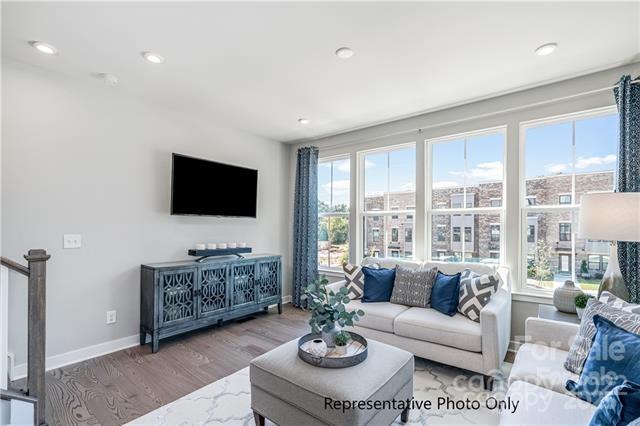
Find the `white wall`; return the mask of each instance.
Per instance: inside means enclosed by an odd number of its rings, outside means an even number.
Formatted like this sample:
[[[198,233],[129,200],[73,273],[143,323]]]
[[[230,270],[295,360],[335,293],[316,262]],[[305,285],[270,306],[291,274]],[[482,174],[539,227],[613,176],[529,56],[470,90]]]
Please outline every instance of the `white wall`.
[[[354,131],[291,145],[289,162],[295,166],[296,151],[299,146],[312,145],[319,147],[321,157],[345,154],[351,155],[351,205],[356,207],[358,185],[356,173],[356,159],[358,151],[403,143],[416,142],[416,189],[415,256],[421,260],[426,254],[426,248],[423,243],[427,241],[425,217],[426,201],[423,193],[428,166],[425,161],[425,140],[466,132],[507,125],[506,168],[505,247],[502,262],[510,268],[515,287],[520,282],[519,231],[519,122],[615,105],[612,87],[623,74],[640,75],[640,64],[634,63],[629,65],[491,98],[365,128]],[[537,315],[538,303],[551,304],[550,296],[532,296],[522,293],[514,295],[512,322],[512,340],[524,334],[524,322],[527,317]],[[361,225],[354,208],[352,208],[350,222],[350,255],[357,263],[361,244]]]
[[[289,270],[287,228],[289,160],[287,147],[279,143],[227,128],[212,117],[206,121],[197,121],[166,106],[147,104],[127,96],[126,86],[110,88],[87,76],[65,77],[21,64],[3,63],[2,228],[3,254],[17,260],[30,248],[44,248],[52,255],[48,265],[47,302],[47,355],[51,356],[137,334],[139,329],[139,267],[142,263],[186,258],[186,248],[199,241],[246,241],[259,253],[275,253],[284,255],[285,272]],[[170,156],[173,151],[213,160],[259,169],[258,219],[170,216]],[[26,338],[26,280],[12,273],[10,283],[10,349],[17,355],[16,363],[25,362]],[[66,233],[82,233],[82,249],[62,250],[62,235]],[[202,184],[202,196],[216,196],[216,185],[233,185],[233,181]],[[105,325],[106,310],[117,310],[118,322],[113,325]]]

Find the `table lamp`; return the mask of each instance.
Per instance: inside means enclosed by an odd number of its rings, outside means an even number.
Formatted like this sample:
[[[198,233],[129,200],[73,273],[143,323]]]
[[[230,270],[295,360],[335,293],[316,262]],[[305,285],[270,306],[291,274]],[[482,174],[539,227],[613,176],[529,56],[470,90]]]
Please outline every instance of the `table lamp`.
[[[611,241],[610,258],[601,283],[598,290],[598,299],[603,291],[608,291],[625,300],[629,301],[629,294],[620,271],[617,254],[617,241],[632,242],[640,241],[640,192],[609,192],[607,193],[587,193],[582,195],[579,212],[579,218],[578,237],[586,239]]]

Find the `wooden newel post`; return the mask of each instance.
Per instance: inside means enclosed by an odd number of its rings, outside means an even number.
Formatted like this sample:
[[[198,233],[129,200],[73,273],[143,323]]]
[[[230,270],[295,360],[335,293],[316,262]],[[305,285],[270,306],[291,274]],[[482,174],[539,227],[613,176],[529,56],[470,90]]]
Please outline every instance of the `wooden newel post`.
[[[45,414],[46,402],[45,398],[46,323],[46,263],[50,256],[42,249],[31,249],[25,257],[29,265],[28,294],[28,374],[27,382],[28,395],[37,398],[37,425],[46,425]]]

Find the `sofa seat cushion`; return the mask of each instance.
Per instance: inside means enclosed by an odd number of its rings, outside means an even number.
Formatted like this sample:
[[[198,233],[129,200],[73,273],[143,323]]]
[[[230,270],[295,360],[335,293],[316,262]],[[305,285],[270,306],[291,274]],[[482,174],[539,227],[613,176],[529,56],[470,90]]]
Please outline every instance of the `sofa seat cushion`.
[[[388,302],[381,302],[365,303],[360,300],[353,300],[346,305],[348,311],[361,310],[365,313],[356,324],[359,326],[390,333],[394,333],[394,319],[403,312],[410,308],[409,307]]]
[[[597,407],[573,397],[559,393],[522,381],[515,381],[510,385],[506,398],[510,399],[512,404],[518,403],[516,410],[503,409],[500,413],[500,426],[515,425],[588,425]]]
[[[559,393],[571,394],[565,387],[567,380],[577,380],[579,376],[565,369],[564,362],[568,352],[563,350],[543,345],[531,343],[526,343],[521,346],[517,353],[510,373],[509,384],[518,381],[522,381],[537,385]]]
[[[450,317],[433,309],[412,307],[398,315],[394,322],[394,330],[396,335],[443,345],[474,352],[481,352],[481,329],[480,324],[473,321],[458,313]]]

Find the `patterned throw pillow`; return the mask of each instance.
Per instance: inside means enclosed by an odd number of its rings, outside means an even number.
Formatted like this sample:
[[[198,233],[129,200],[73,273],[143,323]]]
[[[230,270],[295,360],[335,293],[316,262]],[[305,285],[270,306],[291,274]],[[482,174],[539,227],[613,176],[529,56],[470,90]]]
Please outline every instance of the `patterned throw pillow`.
[[[631,333],[640,334],[640,315],[625,311],[592,298],[588,302],[583,313],[578,333],[571,347],[564,364],[566,369],[580,375],[591,348],[593,340],[596,334],[596,328],[593,319],[594,315],[599,315],[610,321],[617,326]]]
[[[344,276],[346,283],[346,287],[348,290],[348,296],[351,300],[363,298],[364,290],[364,276],[362,272],[362,266],[353,265],[349,263],[344,263],[343,266]],[[380,265],[373,263],[365,266],[374,269],[378,269]]]
[[[430,306],[430,300],[432,288],[437,274],[437,268],[413,270],[397,265],[394,286],[390,302],[408,306],[421,307],[425,308]]]
[[[458,311],[470,319],[476,322],[480,322],[480,312],[483,307],[487,305],[492,295],[497,292],[499,285],[499,277],[492,275],[480,275],[466,268],[461,275],[460,283]]]
[[[603,291],[599,299],[603,303],[630,313],[640,314],[640,304],[633,304],[629,303],[607,291]]]

